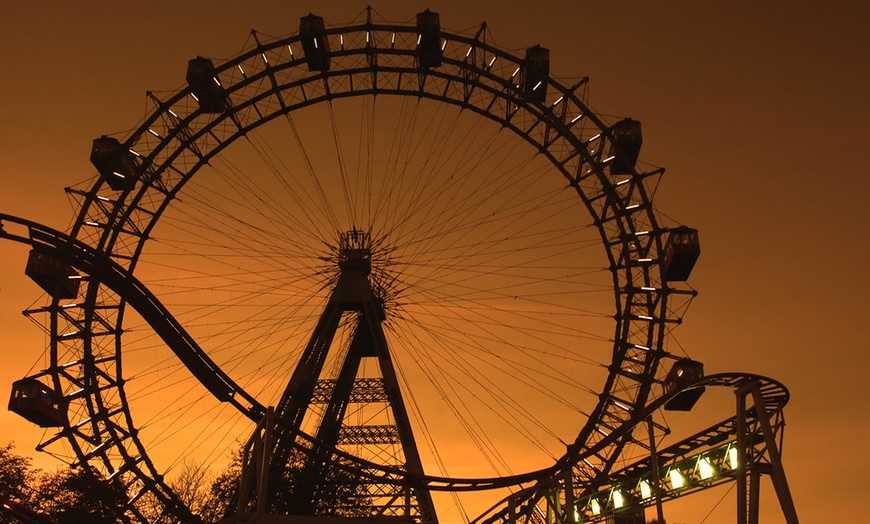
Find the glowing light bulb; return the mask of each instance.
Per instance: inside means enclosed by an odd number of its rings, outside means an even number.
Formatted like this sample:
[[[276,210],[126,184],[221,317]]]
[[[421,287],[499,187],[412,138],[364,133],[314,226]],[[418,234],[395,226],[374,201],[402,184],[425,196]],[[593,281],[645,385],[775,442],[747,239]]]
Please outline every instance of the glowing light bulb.
[[[644,479],[640,484],[641,495],[643,500],[649,499],[652,495],[652,489],[649,483]]]
[[[600,505],[596,499],[591,499],[590,506],[593,515],[599,515],[601,511],[601,509]]]
[[[670,482],[671,480],[672,489],[677,489],[682,488],[685,484],[685,480],[683,476],[678,469],[673,469],[669,471]]]
[[[738,456],[738,451],[736,447],[732,447],[729,451],[729,461],[731,469],[737,469],[739,465]]]
[[[705,480],[713,477],[714,473],[714,469],[708,457],[701,457],[698,463],[699,472],[701,479]]]
[[[618,509],[623,507],[625,502],[623,496],[619,490],[614,490],[612,494],[612,501],[613,499],[614,508]]]

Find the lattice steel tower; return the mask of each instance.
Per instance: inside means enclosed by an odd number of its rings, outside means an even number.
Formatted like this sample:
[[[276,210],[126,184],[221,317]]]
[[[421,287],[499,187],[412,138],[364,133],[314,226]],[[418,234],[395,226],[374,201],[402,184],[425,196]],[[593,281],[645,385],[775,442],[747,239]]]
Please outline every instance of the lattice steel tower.
[[[299,515],[323,514],[405,516],[419,522],[436,522],[433,504],[429,493],[422,483],[395,486],[368,479],[342,475],[334,464],[342,460],[334,450],[346,450],[357,456],[421,477],[423,470],[382,324],[385,318],[383,302],[371,280],[371,239],[369,233],[354,229],[341,235],[336,260],[339,270],[330,298],[275,410],[276,421],[274,447],[269,460],[270,482],[279,482],[285,472],[292,470],[292,479],[283,503],[279,500],[283,495],[270,490],[272,511]],[[299,439],[300,432],[316,427],[315,445]],[[299,446],[311,450],[307,453],[298,453]],[[340,331],[349,334],[341,343]],[[332,370],[327,369],[326,362],[333,362]]]

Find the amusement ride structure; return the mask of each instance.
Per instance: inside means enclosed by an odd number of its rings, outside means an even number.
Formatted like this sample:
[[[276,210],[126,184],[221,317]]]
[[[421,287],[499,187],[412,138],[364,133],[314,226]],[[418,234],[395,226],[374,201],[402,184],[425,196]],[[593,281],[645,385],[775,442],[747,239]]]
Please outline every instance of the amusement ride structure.
[[[549,74],[549,50],[536,45],[518,56],[494,46],[484,25],[473,35],[444,31],[438,14],[427,10],[404,26],[367,19],[334,28],[315,15],[303,16],[297,34],[267,42],[254,32],[247,51],[221,64],[200,56],[189,61],[185,85],[174,93],[147,93],[151,109],[130,134],[95,138],[90,159],[98,172],[93,182],[66,190],[79,204],[75,222],[67,233],[16,217],[0,214],[0,237],[32,246],[25,273],[47,293],[44,305],[24,311],[48,333],[47,367],[14,383],[9,409],[48,430],[38,448],[74,465],[90,466],[123,487],[129,498],[123,519],[135,522],[200,522],[170,485],[173,472],[186,459],[217,467],[241,443],[240,501],[226,522],[444,522],[507,523],[644,522],[645,509],[663,521],[662,502],[727,482],[736,482],[739,522],[757,522],[760,477],[770,476],[787,522],[798,522],[780,460],[786,388],[770,378],[744,374],[704,375],[702,364],[670,353],[671,337],[696,292],[686,283],[701,250],[696,229],[662,225],[651,200],[663,170],[640,163],[641,123],[627,118],[610,123],[591,109],[585,97],[587,78],[567,85]],[[673,444],[661,410],[690,410],[705,389],[732,388],[737,409],[723,420]]]

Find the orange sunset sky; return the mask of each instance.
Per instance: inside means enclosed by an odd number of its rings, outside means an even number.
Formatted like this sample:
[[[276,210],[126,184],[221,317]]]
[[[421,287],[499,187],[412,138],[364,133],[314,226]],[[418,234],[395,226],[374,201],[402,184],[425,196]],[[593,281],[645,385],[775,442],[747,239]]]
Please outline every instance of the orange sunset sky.
[[[442,28],[472,33],[485,20],[495,44],[516,54],[537,43],[551,50],[551,75],[565,80],[590,76],[589,101],[610,122],[629,116],[644,122],[643,161],[668,168],[654,200],[665,217],[699,229],[703,252],[689,283],[700,292],[675,337],[691,357],[704,362],[708,374],[739,370],[780,380],[792,393],[786,413],[784,464],[798,513],[803,522],[844,522],[865,515],[863,476],[870,468],[866,445],[870,440],[869,380],[870,327],[865,264],[870,258],[866,211],[870,185],[866,140],[870,135],[869,6],[861,1],[823,2],[555,1],[454,1],[428,2],[372,1],[377,17],[403,23],[427,7],[440,13]],[[299,17],[314,11],[330,25],[348,22],[364,13],[367,2],[194,1],[86,2],[4,2],[0,9],[5,28],[0,32],[0,211],[66,230],[74,215],[62,188],[96,176],[87,156],[95,136],[128,131],[144,117],[146,91],[173,91],[182,86],[188,59],[200,55],[222,60],[240,53],[252,29],[275,38],[297,32]],[[0,393],[7,394],[12,382],[39,367],[46,341],[37,327],[20,313],[41,296],[38,287],[23,274],[28,248],[9,242],[0,243]],[[735,495],[728,485],[666,504],[668,522],[724,524],[735,520]],[[0,445],[15,440],[17,453],[33,455],[37,466],[52,469],[57,463],[32,451],[43,432],[4,409],[0,413]],[[768,482],[764,480],[761,522],[784,522]],[[718,409],[717,413],[696,415],[705,422],[729,417],[728,402],[703,403],[697,409]]]

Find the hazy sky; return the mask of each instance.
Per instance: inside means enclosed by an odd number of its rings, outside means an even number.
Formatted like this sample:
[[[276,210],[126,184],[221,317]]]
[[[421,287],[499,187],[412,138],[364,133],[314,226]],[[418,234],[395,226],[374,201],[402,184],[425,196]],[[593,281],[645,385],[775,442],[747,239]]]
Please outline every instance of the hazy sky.
[[[793,397],[786,410],[785,466],[799,515],[804,522],[845,521],[863,513],[863,485],[833,479],[860,479],[870,466],[864,446],[870,440],[867,373],[870,332],[863,263],[870,258],[865,210],[869,184],[865,141],[870,134],[870,69],[868,65],[870,8],[863,2],[613,2],[389,2],[374,2],[376,13],[390,21],[407,21],[426,7],[440,12],[443,27],[463,31],[486,21],[496,45],[519,51],[536,43],[551,48],[551,74],[564,79],[589,76],[591,105],[610,119],[629,116],[644,122],[643,160],[668,168],[655,200],[663,214],[700,230],[703,252],[690,283],[700,292],[676,337],[691,357],[705,362],[707,373],[743,371],[770,376],[787,385]],[[172,91],[182,85],[187,60],[197,55],[229,59],[241,50],[251,29],[275,37],[297,32],[298,19],[312,10],[334,25],[353,19],[364,10],[366,2],[259,2],[252,8],[239,1],[119,2],[2,3],[0,17],[7,22],[0,36],[0,66],[4,80],[0,92],[0,212],[22,216],[64,230],[74,215],[62,188],[92,177],[88,156],[92,138],[132,128],[144,114],[144,91]],[[19,314],[40,296],[37,287],[23,275],[27,248],[6,243],[0,250],[1,384],[4,388],[36,367],[45,342],[38,328]],[[701,522],[726,491],[719,489],[665,506],[669,522]],[[15,439],[19,452],[29,453],[41,433],[4,410],[0,414],[0,443]],[[733,490],[705,522],[734,522]],[[781,522],[771,491],[762,500],[764,522]]]

